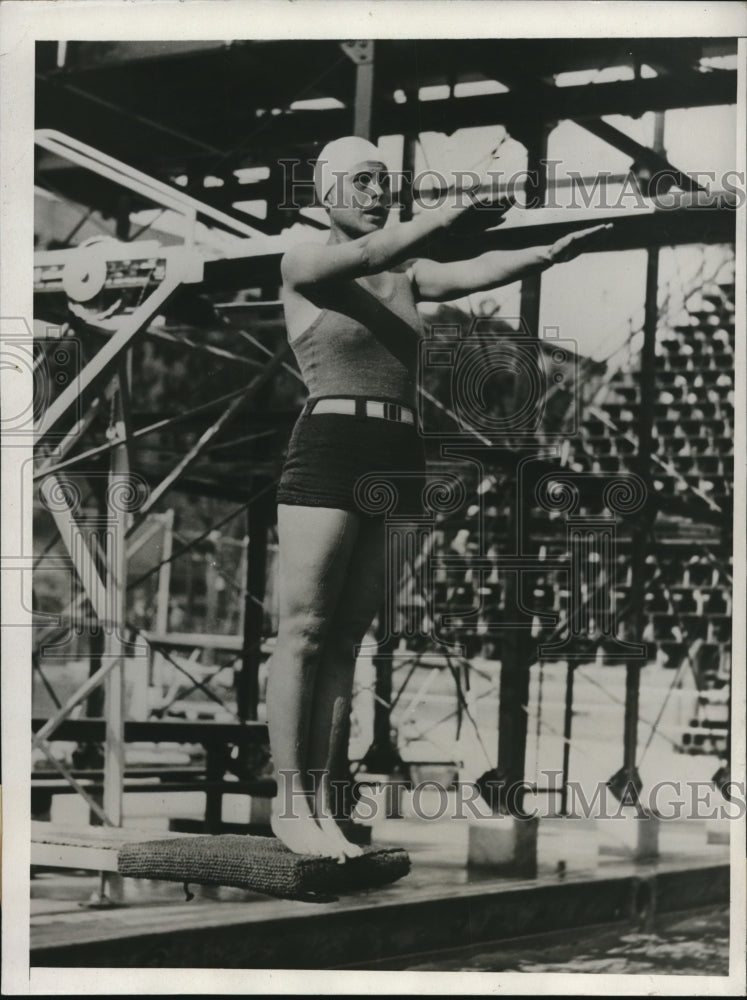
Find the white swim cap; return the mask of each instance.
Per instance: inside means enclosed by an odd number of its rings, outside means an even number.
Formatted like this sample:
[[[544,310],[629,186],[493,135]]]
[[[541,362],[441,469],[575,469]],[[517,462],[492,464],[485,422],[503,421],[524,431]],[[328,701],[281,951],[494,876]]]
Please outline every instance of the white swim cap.
[[[378,149],[374,144],[362,138],[354,136],[348,136],[333,140],[326,145],[319,155],[314,170],[314,184],[319,201],[323,203],[331,188],[337,183],[339,178],[347,173],[358,164],[368,161],[384,162]]]

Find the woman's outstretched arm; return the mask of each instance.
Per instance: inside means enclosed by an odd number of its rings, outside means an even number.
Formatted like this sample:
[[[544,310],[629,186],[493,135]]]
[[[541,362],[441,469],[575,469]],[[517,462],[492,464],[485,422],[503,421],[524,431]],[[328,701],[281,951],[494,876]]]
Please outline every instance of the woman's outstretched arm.
[[[301,289],[319,283],[376,274],[393,267],[415,256],[424,242],[458,223],[460,228],[477,227],[484,228],[496,222],[510,206],[511,202],[504,199],[482,201],[468,192],[454,193],[443,205],[420,212],[412,221],[384,228],[347,242],[326,244],[301,244],[291,249],[285,254],[281,265],[284,282]]]
[[[570,260],[596,247],[604,232],[612,228],[611,224],[596,226],[568,234],[549,246],[530,248],[513,251],[490,251],[472,259],[448,263],[442,263],[427,259],[415,259],[408,269],[417,298],[426,301],[445,301],[471,293],[501,286],[546,269],[554,264]]]

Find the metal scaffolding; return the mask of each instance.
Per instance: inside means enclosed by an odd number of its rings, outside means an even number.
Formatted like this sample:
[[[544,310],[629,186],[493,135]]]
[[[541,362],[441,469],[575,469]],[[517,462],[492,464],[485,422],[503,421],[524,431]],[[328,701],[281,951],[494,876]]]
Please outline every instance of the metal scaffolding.
[[[700,71],[696,61],[704,49],[688,41],[681,64],[657,41],[635,40],[635,79],[561,88],[548,81],[548,74],[595,65],[620,55],[610,41],[589,42],[573,53],[548,41],[518,51],[496,41],[419,43],[417,68],[408,57],[410,43],[364,40],[347,43],[308,43],[292,81],[250,108],[254,125],[238,129],[235,107],[224,107],[213,123],[207,109],[172,93],[178,79],[191,90],[198,84],[194,70],[219,58],[231,60],[235,73],[252,66],[263,79],[267,60],[285,57],[286,43],[236,43],[226,51],[216,43],[183,43],[179,65],[165,57],[155,66],[169,98],[146,116],[120,82],[135,73],[148,43],[118,43],[104,62],[94,43],[69,43],[64,68],[52,67],[42,42],[38,75],[38,182],[87,209],[62,248],[37,250],[35,289],[40,318],[96,332],[100,343],[73,382],[56,395],[38,423],[36,481],[59,498],[50,509],[84,592],[107,639],[94,672],[33,735],[34,742],[105,824],[120,825],[125,778],[124,661],[133,651],[127,617],[127,563],[136,530],[175,488],[195,488],[188,474],[282,371],[295,375],[284,339],[274,351],[253,334],[257,318],[278,331],[279,262],[286,244],[279,233],[291,222],[307,222],[308,190],[297,205],[271,211],[270,201],[288,206],[287,176],[278,170],[278,159],[295,155],[308,189],[309,160],[328,138],[352,130],[361,136],[402,135],[405,167],[413,167],[419,134],[501,123],[526,147],[534,195],[541,205],[547,193],[547,138],[555,121],[569,119],[652,170],[666,172],[681,192],[667,210],[652,201],[645,212],[588,212],[578,217],[538,206],[522,223],[509,222],[469,245],[470,257],[492,247],[510,248],[548,243],[590,219],[616,223],[604,251],[646,247],[648,260],[637,445],[641,478],[651,482],[659,246],[733,240],[735,195],[721,192],[702,203],[699,183],[667,159],[660,131],[650,149],[605,122],[601,116],[734,102],[736,70]],[[250,377],[244,388],[135,428],[130,400],[132,347],[149,337],[210,355],[217,363],[240,364]],[[254,468],[238,513],[247,511],[248,552],[236,693],[239,724],[257,723],[268,536],[271,526],[272,469]],[[534,661],[527,629],[513,629],[501,675],[498,763],[493,775],[510,783],[524,780],[530,666]],[[49,741],[101,684],[105,685],[103,801],[99,804],[50,751]],[[218,413],[135,506],[126,500],[143,468],[137,450],[148,435],[213,411]],[[79,522],[66,474],[108,459],[107,522],[98,537]],[[378,653],[374,747],[376,768],[391,770],[402,763],[390,737],[393,696],[391,648]],[[172,310],[187,289],[191,309],[222,328],[239,329],[254,352],[250,357],[184,334],[202,325],[177,318],[182,327],[172,330],[155,321]],[[130,235],[129,215],[152,205],[181,219],[180,245],[145,244]],[[475,74],[507,84],[509,92],[477,97],[418,100],[418,86]],[[636,766],[640,660],[627,664],[623,779],[639,785]],[[86,314],[85,306],[101,288],[115,286],[118,272],[130,275],[140,294],[131,310],[101,318]],[[117,219],[117,240],[101,244],[95,259],[69,243],[93,212]],[[539,333],[540,276],[522,282],[521,313],[534,337]],[[634,549],[634,589],[642,584],[653,505],[640,516]],[[513,525],[518,555],[532,558],[532,540],[528,522],[514,504]],[[199,247],[201,224],[231,237],[230,249],[204,253]],[[240,220],[233,203],[267,198],[267,218],[247,213]],[[221,295],[245,288],[260,289],[260,297],[220,308]],[[106,442],[91,445],[90,428],[106,411],[110,414]],[[241,184],[235,171],[269,165],[268,178]],[[331,96],[344,106],[312,111],[293,103]],[[455,241],[432,248],[442,260],[462,256],[467,249]],[[156,635],[137,635],[168,656],[163,614]],[[569,667],[565,740],[569,747],[574,675]],[[404,219],[412,213],[412,191],[401,191]],[[641,603],[633,607],[633,633],[641,637]],[[640,77],[642,62],[657,66],[657,77]],[[213,758],[211,780],[219,780],[221,764]],[[714,40],[705,47],[724,52],[729,46]],[[521,605],[518,576],[512,603]],[[220,825],[213,805],[209,823]],[[263,727],[247,726],[254,739]],[[187,189],[174,185],[183,173]],[[177,556],[164,552],[163,566]]]

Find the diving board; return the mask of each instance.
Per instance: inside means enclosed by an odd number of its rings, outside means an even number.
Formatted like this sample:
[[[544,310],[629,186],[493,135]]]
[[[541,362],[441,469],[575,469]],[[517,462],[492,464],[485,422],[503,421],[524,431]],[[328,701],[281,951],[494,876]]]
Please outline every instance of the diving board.
[[[39,821],[31,821],[31,862],[33,866],[109,872],[118,872],[117,861],[120,848],[134,840],[179,839],[185,835],[150,829],[143,830],[98,826],[70,826]]]
[[[334,893],[370,888],[391,883],[408,874],[411,864],[407,852],[400,848],[365,847],[362,855],[339,865],[335,860],[293,853],[276,838],[229,834],[224,835],[184,834],[179,833],[106,827],[70,827],[33,821],[31,861],[34,866],[109,872],[128,877],[191,884],[229,886],[283,898],[329,901]]]

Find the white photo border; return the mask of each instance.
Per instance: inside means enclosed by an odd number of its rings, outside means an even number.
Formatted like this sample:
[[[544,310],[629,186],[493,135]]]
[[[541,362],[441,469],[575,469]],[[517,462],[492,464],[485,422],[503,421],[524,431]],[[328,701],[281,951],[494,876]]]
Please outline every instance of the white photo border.
[[[738,170],[745,174],[747,103],[747,9],[742,3],[628,2],[621,0],[534,2],[511,0],[112,0],[96,3],[85,0],[7,0],[0,5],[0,191],[2,214],[0,218],[0,328],[12,317],[32,318],[33,208],[34,47],[37,40],[354,38],[565,37],[739,37]],[[3,851],[3,993],[15,995],[321,993],[465,994],[469,993],[646,995],[743,995],[745,990],[745,820],[737,821],[732,838],[730,975],[725,977],[504,973],[322,972],[271,970],[109,969],[29,968],[30,683],[30,628],[2,629]],[[745,503],[747,324],[747,208],[743,205],[737,218],[736,357],[735,436],[735,525],[744,527],[747,511]],[[18,503],[18,484],[30,496],[28,449],[15,447],[2,450],[2,552],[13,552],[18,539],[31,540],[31,511]],[[745,614],[734,615],[732,778],[745,782]],[[13,372],[1,371],[0,386],[8,413],[31,399],[31,380]],[[5,573],[2,582],[2,621],[20,621],[19,594]],[[734,607],[744,610],[747,597],[744,551],[734,550]],[[24,601],[30,606],[30,581]]]

